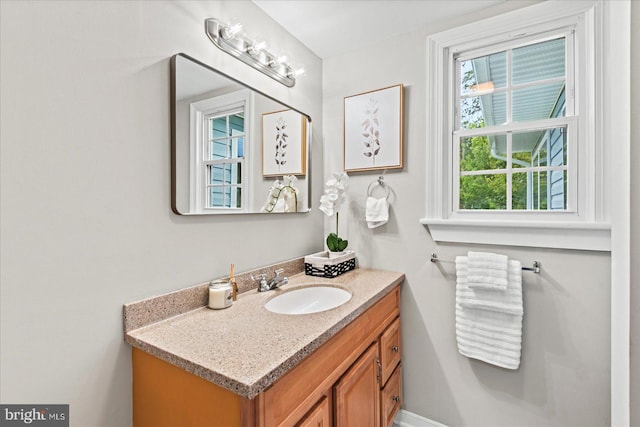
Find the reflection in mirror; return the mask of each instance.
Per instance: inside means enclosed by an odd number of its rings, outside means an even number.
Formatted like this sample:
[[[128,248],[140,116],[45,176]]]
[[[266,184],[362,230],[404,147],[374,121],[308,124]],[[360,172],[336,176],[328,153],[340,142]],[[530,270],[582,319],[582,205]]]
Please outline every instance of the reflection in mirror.
[[[309,116],[293,109],[183,54],[177,54],[171,58],[172,104],[172,208],[175,213],[183,215],[254,213],[308,212],[310,208],[309,150],[310,146],[311,120]]]

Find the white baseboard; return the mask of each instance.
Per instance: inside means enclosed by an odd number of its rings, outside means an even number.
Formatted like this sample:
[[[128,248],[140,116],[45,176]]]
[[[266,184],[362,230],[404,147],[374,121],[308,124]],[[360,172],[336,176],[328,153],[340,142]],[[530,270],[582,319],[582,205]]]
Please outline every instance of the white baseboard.
[[[393,425],[395,427],[448,427],[443,424],[437,422],[418,415],[408,411],[401,409],[395,418]]]

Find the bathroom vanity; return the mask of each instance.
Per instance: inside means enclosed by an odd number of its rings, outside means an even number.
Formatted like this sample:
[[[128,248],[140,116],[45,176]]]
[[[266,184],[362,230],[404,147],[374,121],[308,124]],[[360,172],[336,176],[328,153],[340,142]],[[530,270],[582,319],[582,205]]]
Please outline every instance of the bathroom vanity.
[[[244,292],[232,306],[223,310],[213,310],[203,307],[132,329],[127,329],[127,306],[125,310],[126,341],[133,345],[133,426],[332,426],[390,426],[402,402],[401,330],[399,312],[400,285],[404,279],[404,274],[379,270],[357,269],[333,279],[328,279],[298,274],[290,277],[289,284],[273,291],[259,293],[254,290]],[[298,315],[279,314],[268,311],[264,306],[271,299],[297,288],[318,285],[335,286],[351,292],[351,299],[338,307],[317,313]],[[137,311],[154,310],[152,305]]]

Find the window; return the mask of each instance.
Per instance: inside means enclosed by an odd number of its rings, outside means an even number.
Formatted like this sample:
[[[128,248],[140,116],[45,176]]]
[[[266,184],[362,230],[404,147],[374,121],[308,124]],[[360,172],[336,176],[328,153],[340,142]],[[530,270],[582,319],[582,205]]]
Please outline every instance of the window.
[[[248,190],[246,175],[249,168],[249,153],[250,115],[252,95],[247,90],[243,90],[208,98],[191,104],[191,117],[192,137],[190,153],[192,167],[190,176],[191,208],[194,212],[203,212],[212,210],[243,211],[247,209]]]
[[[595,99],[603,99],[602,33],[599,29],[604,21],[600,1],[587,2],[545,2],[430,36],[428,40],[427,190],[427,215],[420,221],[426,225],[435,241],[607,250],[610,246],[609,204],[602,188],[607,178],[606,161],[608,153],[603,146],[603,108]]]
[[[454,55],[456,77],[455,126],[453,133],[455,178],[453,207],[455,211],[466,210],[505,210],[566,211],[575,208],[568,203],[568,193],[575,193],[575,179],[568,180],[571,171],[567,161],[567,141],[572,139],[575,132],[574,120],[573,96],[567,97],[567,92],[574,94],[572,74],[573,33],[538,35],[531,39],[508,43],[491,49],[476,49]]]
[[[237,209],[242,208],[242,196],[243,188],[242,173],[244,161],[245,119],[245,110],[244,105],[230,110],[206,115],[204,123],[209,137],[203,151],[203,167],[205,186],[205,208],[233,208]]]

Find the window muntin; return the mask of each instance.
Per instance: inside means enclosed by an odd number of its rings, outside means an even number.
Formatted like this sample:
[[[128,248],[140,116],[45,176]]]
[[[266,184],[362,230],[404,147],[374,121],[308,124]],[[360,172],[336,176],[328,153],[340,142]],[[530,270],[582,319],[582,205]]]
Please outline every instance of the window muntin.
[[[572,209],[568,192],[576,192],[576,182],[571,177],[567,146],[568,134],[575,132],[572,117],[567,117],[567,111],[573,112],[573,106],[567,103],[567,87],[572,91],[572,33],[567,33],[502,45],[491,51],[480,49],[460,53],[454,57],[456,76],[456,110],[452,142],[454,150],[452,206],[455,211],[499,210],[504,211],[567,211]]]
[[[207,142],[204,146],[203,159],[203,165],[205,188],[205,208],[212,209],[242,209],[242,203],[243,184],[242,176],[245,159],[244,149],[245,145],[245,105],[223,111],[219,111],[205,116],[204,121],[206,128]]]

